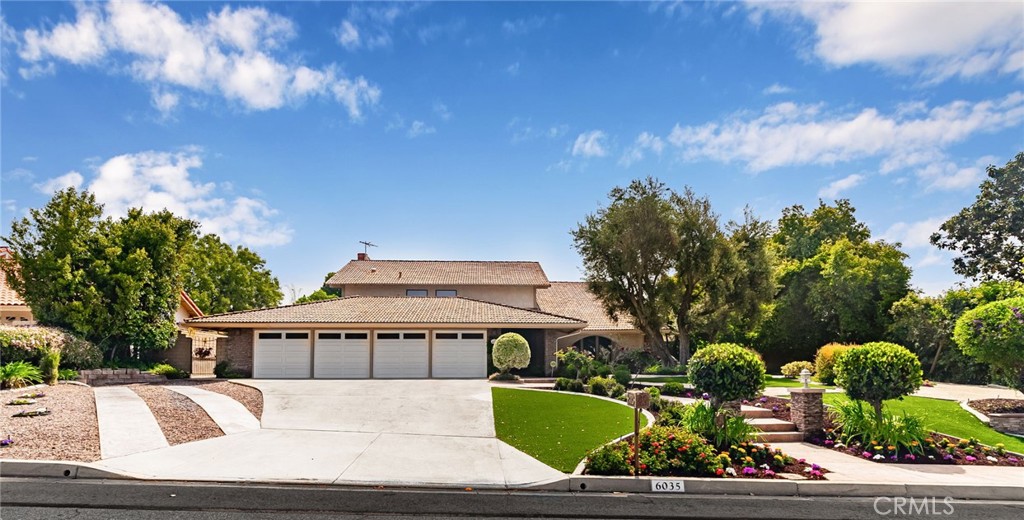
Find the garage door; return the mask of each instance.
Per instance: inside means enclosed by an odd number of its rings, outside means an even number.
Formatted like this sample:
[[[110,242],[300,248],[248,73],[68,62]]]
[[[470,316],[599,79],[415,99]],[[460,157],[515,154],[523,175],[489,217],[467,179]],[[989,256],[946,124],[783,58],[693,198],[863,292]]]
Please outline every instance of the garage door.
[[[426,331],[396,331],[394,332],[375,332],[373,348],[373,378],[427,378],[429,373],[428,342]]]
[[[310,344],[308,332],[258,332],[254,348],[254,378],[308,378],[310,373]]]
[[[432,364],[433,378],[486,378],[487,358],[487,351],[484,331],[465,332],[455,331],[435,331],[432,351]]]
[[[315,336],[313,378],[369,378],[370,360],[369,335],[368,331],[317,331]]]

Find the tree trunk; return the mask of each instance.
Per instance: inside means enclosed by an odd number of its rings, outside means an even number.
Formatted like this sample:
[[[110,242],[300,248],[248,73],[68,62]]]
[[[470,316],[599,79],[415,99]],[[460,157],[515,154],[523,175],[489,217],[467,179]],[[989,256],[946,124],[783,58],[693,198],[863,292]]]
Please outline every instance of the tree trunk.
[[[876,424],[880,424],[883,416],[882,405],[881,401],[871,403],[875,411],[876,417]]]
[[[678,341],[679,349],[679,363],[684,366],[688,361],[690,357],[690,343],[691,341],[689,333],[680,328]]]
[[[928,373],[929,377],[934,377],[933,375],[935,370],[941,353],[944,345],[944,341],[939,340],[937,350],[932,362]]]

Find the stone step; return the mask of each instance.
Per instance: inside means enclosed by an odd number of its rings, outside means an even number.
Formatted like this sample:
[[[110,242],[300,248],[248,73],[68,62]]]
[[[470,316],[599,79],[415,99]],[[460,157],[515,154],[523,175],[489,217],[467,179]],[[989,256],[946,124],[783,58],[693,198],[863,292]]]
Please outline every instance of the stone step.
[[[772,410],[763,408],[743,405],[741,408],[741,414],[745,417],[750,419],[761,418],[773,418]]]
[[[757,428],[763,432],[790,432],[797,431],[795,426],[793,423],[773,418],[756,418],[752,419],[748,419],[747,423]]]
[[[804,439],[803,433],[796,431],[791,432],[763,432],[755,435],[754,438],[755,442],[760,443],[766,443],[771,444],[783,442],[802,442]]]

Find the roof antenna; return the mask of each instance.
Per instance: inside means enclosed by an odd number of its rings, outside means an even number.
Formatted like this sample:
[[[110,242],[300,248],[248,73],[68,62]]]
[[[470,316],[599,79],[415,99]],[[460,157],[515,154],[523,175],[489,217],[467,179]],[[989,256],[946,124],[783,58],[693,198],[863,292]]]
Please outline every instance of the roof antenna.
[[[377,247],[377,245],[372,243],[368,241],[360,241],[358,242],[364,246],[364,254],[366,254],[368,249],[368,247]]]

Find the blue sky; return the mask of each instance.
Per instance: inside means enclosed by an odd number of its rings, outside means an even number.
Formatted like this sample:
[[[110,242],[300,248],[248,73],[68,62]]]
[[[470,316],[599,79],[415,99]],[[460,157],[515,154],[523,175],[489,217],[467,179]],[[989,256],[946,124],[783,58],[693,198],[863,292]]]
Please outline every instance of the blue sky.
[[[582,274],[568,231],[605,201],[608,190],[648,174],[708,196],[724,220],[740,217],[746,204],[763,218],[776,219],[784,207],[849,197],[876,237],[903,243],[917,288],[935,294],[957,282],[948,254],[928,246],[927,237],[942,221],[973,201],[987,164],[1004,164],[1024,147],[1024,7],[1011,3],[497,3],[77,3],[5,1],[2,5],[2,80],[0,112],[2,228],[45,202],[52,191],[69,184],[92,190],[114,216],[131,207],[168,208],[202,222],[203,229],[260,251],[286,290],[306,294],[360,250],[359,239],[376,242],[372,257],[408,259],[515,259],[540,261],[551,280],[577,280]]]

